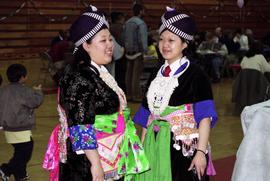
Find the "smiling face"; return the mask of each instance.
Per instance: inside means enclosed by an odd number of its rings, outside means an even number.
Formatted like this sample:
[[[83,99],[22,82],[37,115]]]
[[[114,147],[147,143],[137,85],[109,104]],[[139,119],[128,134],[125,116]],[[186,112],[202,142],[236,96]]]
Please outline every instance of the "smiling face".
[[[182,41],[179,36],[178,36],[171,32],[167,30],[166,30],[160,35],[159,44],[159,48],[162,55],[168,62],[170,64],[179,59],[183,56],[183,55],[182,51],[187,47],[187,43]]]
[[[113,51],[113,41],[110,33],[108,29],[103,29],[97,33],[93,38],[90,43],[85,42],[84,44],[83,42],[83,47],[88,53],[91,58],[91,61],[93,61],[97,64],[100,65],[104,65],[110,63],[112,59]]]

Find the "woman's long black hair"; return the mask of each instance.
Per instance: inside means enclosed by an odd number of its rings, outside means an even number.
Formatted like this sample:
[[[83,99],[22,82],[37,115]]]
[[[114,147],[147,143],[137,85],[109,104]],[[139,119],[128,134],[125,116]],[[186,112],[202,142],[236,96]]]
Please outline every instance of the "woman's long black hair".
[[[71,67],[73,70],[77,70],[87,67],[91,67],[98,75],[99,73],[99,72],[96,67],[91,64],[91,58],[88,53],[83,47],[83,45],[80,45],[74,53],[73,56],[73,61],[71,61]],[[86,43],[91,44],[92,39],[90,39],[86,41]]]
[[[262,43],[258,41],[255,41],[252,43],[251,44],[248,51],[246,55],[248,58],[252,57],[258,54],[263,54],[263,47]]]
[[[99,72],[96,67],[91,64],[91,58],[88,53],[83,47],[83,44],[79,45],[81,46],[78,46],[76,51],[74,52],[73,57],[73,61],[71,61],[71,66],[73,70],[77,70],[86,67],[91,67],[98,75],[99,73]],[[86,39],[86,43],[91,44],[92,42],[92,40],[95,35],[94,36],[87,40]],[[102,30],[108,28],[105,26],[103,26],[97,33]]]

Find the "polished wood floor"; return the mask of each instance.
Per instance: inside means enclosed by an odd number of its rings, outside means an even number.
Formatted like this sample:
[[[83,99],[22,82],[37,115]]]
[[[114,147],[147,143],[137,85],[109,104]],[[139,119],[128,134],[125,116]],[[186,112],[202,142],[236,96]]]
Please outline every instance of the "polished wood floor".
[[[212,129],[210,139],[212,147],[213,157],[214,160],[230,156],[235,154],[242,139],[243,135],[241,127],[240,118],[232,114],[233,106],[231,102],[231,95],[232,79],[224,79],[218,84],[213,84],[213,89],[216,108],[219,116],[219,120],[215,127]],[[36,129],[33,132],[34,144],[34,150],[32,158],[28,166],[28,171],[32,181],[48,181],[48,173],[41,167],[49,136],[53,127],[58,123],[58,115],[56,109],[56,94],[47,94],[43,103],[36,111],[37,121]],[[42,62],[38,59],[30,59],[32,60],[8,61],[0,61],[0,73],[4,79],[3,85],[7,83],[7,79],[5,75],[5,72],[8,66],[13,63],[22,63],[28,68],[28,79],[27,84],[30,86],[42,84],[44,89],[50,89],[56,87],[48,75],[42,69]],[[5,143],[5,139],[2,131],[0,131],[0,163],[7,162],[12,155],[12,147]],[[133,113],[138,109],[139,104],[135,103],[129,103]],[[47,76],[46,80],[43,78]]]

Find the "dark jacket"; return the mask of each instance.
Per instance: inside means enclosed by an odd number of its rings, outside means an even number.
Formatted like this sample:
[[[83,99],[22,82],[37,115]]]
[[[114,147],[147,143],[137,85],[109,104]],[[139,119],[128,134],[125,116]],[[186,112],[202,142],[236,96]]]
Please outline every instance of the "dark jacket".
[[[5,131],[18,131],[31,130],[35,124],[35,120],[34,109],[41,105],[43,99],[43,95],[42,91],[36,90],[19,83],[12,83],[0,88],[0,124]]]
[[[60,86],[60,105],[64,108],[67,118],[68,126],[71,127],[75,125],[94,124],[96,115],[112,114],[119,110],[119,100],[117,95],[99,76],[94,70],[87,66],[81,65],[77,70],[73,70],[68,66],[66,67],[64,75],[61,79],[59,84]]]
[[[252,69],[242,69],[239,73],[235,80],[233,84],[232,91],[232,100],[235,104],[235,114],[239,115],[242,111],[245,106],[249,106],[258,103],[263,102],[265,99],[266,94],[269,83],[265,76],[264,76],[260,71]]]

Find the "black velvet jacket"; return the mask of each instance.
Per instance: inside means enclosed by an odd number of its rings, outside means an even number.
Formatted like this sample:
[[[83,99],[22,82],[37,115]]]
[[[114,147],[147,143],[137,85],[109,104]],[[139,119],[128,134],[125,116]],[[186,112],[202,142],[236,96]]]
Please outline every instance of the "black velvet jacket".
[[[60,104],[64,109],[66,113],[69,127],[76,125],[83,124],[94,124],[95,116],[96,115],[111,114],[118,111],[120,103],[117,94],[99,77],[99,73],[97,72],[91,67],[85,65],[81,65],[78,69],[74,70],[69,65],[66,69],[64,75],[61,79],[59,84],[60,88]]]
[[[178,79],[179,86],[175,88],[174,92],[171,96],[169,103],[170,106],[177,106],[189,103],[194,103],[206,100],[212,100],[213,96],[210,82],[208,77],[202,70],[198,65],[191,63],[188,68]],[[157,67],[156,71],[154,71],[148,82],[149,86],[150,86],[151,81],[155,78],[160,67]],[[146,97],[146,95],[143,101],[143,106],[148,109],[148,108]]]

